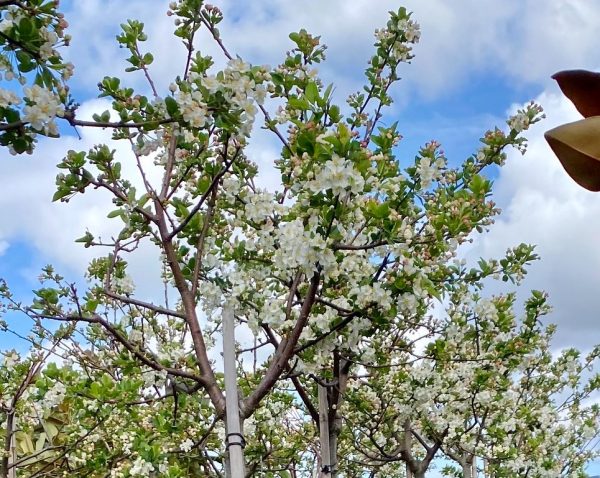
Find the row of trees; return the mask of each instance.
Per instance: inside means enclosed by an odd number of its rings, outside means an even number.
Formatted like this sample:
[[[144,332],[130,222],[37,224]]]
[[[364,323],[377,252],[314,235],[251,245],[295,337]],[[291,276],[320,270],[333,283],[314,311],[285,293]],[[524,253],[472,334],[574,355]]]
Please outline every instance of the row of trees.
[[[483,284],[499,280],[518,284],[536,255],[532,246],[521,244],[499,259],[482,259],[471,268],[458,258],[463,244],[488,227],[499,212],[491,198],[492,183],[484,171],[504,164],[507,148],[526,149],[522,132],[541,118],[541,108],[531,103],[507,121],[508,128],[487,131],[479,150],[457,167],[450,166],[437,142],[424,145],[412,161],[394,156],[398,126],[381,120],[401,65],[410,61],[420,30],[405,8],[391,13],[387,26],[377,31],[374,53],[365,72],[365,87],[340,106],[315,69],[324,59],[325,46],[304,30],[290,35],[293,46],[277,67],[254,66],[230,54],[217,26],[224,19],[220,10],[199,0],[172,1],[168,10],[188,56],[167,90],[161,91],[152,75],[153,54],[144,51],[144,24],[131,19],[116,39],[129,53],[127,72],[147,78],[146,88],[136,91],[119,78],[107,77],[99,82],[100,96],[112,100],[112,111],[98,112],[92,121],[82,120],[67,84],[74,67],[62,59],[60,47],[68,45],[67,25],[54,0],[0,0],[0,68],[6,88],[0,88],[0,143],[16,155],[33,151],[40,136],[58,137],[60,122],[76,128],[112,129],[112,141],[85,151],[68,150],[58,164],[54,201],[69,202],[81,194],[109,193],[116,208],[107,216],[123,225],[110,241],[88,232],[76,242],[107,252],[90,261],[85,288],[66,279],[48,265],[31,304],[16,298],[4,281],[0,286],[6,331],[17,313],[33,320],[30,352],[5,351],[0,371],[0,427],[4,438],[0,477],[152,477],[223,476],[226,472],[224,379],[218,357],[222,308],[226,301],[234,307],[238,337],[249,336],[252,346],[237,344],[239,411],[244,424],[246,476],[424,477],[434,466],[450,477],[583,477],[586,463],[594,456],[600,409],[590,403],[600,383],[592,373],[600,348],[584,357],[572,348],[553,356],[550,343],[554,329],[540,322],[548,310],[544,293],[534,291],[518,313],[513,292],[486,297]],[[270,192],[257,184],[258,167],[245,153],[254,126],[266,127],[282,147],[274,166],[282,178],[279,190]],[[161,259],[165,297],[139,297],[127,267],[133,256],[150,247]],[[208,31],[228,62],[220,71],[195,46],[199,29]],[[319,427],[328,429],[329,456],[323,458]],[[130,144],[131,156],[117,157],[114,142]]]

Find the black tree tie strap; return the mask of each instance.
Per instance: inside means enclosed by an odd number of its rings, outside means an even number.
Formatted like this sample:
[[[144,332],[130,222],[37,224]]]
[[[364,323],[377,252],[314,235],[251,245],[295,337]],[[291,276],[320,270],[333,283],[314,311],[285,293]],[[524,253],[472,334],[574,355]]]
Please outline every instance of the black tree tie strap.
[[[228,450],[230,446],[237,445],[241,446],[242,450],[246,446],[246,442],[244,436],[240,433],[228,433],[226,437],[226,450]],[[232,437],[233,436],[238,436],[240,441],[230,442],[230,437]]]

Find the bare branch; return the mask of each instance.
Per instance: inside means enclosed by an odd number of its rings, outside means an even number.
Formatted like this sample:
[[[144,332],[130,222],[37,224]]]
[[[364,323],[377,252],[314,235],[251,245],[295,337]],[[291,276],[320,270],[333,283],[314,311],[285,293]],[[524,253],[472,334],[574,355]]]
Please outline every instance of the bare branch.
[[[206,192],[201,197],[197,204],[192,209],[186,218],[168,235],[168,239],[171,240],[186,227],[200,209],[220,180],[225,174],[238,156],[241,149],[237,148],[236,152],[231,160],[225,162],[223,167],[213,179]]]
[[[103,294],[115,300],[131,305],[133,305],[147,309],[160,314],[176,317],[184,319],[186,317],[184,313],[175,311],[171,309],[165,308],[154,304],[118,294],[117,294],[105,289],[103,292]]]
[[[333,244],[333,250],[369,250],[381,246],[388,245],[388,241],[384,240],[371,243],[362,245],[342,244]]]
[[[116,340],[121,344],[144,364],[156,371],[164,371],[175,376],[189,379],[199,383],[205,386],[207,381],[204,377],[179,369],[164,366],[155,360],[150,358],[131,343],[109,322],[96,314],[87,317],[76,315],[56,316],[45,314],[39,314],[31,312],[34,317],[38,318],[54,320],[65,322],[83,322],[100,325]]]

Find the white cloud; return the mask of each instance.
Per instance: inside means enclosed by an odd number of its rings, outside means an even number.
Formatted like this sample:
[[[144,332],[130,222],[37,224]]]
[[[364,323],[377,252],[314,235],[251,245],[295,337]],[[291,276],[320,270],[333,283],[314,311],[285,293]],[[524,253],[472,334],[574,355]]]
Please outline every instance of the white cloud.
[[[114,76],[123,77],[123,69],[129,65],[124,60],[130,55],[127,49],[119,49],[115,36],[121,32],[120,25],[130,19],[137,19],[144,22],[149,41],[140,45],[144,52],[151,50],[161,52],[160,59],[167,62],[177,62],[182,65],[183,49],[172,34],[172,23],[166,15],[168,1],[154,1],[151,8],[148,7],[149,2],[138,0],[125,2],[114,0],[88,0],[84,2],[71,1],[64,5],[66,18],[70,24],[68,32],[73,38],[70,47],[65,49],[66,57],[75,64],[74,84],[86,88],[88,95],[97,91],[96,84],[105,76]],[[138,87],[144,83],[143,74],[127,74],[123,81],[129,85]]]
[[[560,69],[580,67],[592,68],[600,63],[600,52],[596,45],[596,29],[600,21],[600,4],[584,0],[549,0],[541,3],[536,0],[461,0],[451,3],[441,0],[406,0],[401,3],[414,12],[414,17],[422,26],[423,34],[412,65],[400,68],[401,86],[394,91],[399,107],[406,106],[415,95],[431,100],[450,95],[478,74],[491,75],[519,88],[527,84],[547,85],[551,74]],[[286,35],[301,28],[321,37],[328,46],[328,60],[318,67],[327,82],[334,82],[337,87],[336,97],[341,103],[348,94],[361,88],[364,68],[372,52],[373,30],[384,25],[388,17],[387,11],[398,9],[398,1],[382,0],[375,3],[365,0],[295,1],[291,0],[246,2],[243,7],[235,0],[214,2],[224,10],[225,18],[219,27],[229,51],[257,64],[278,64],[293,44]],[[155,61],[150,70],[162,95],[174,77],[181,74],[186,52],[180,41],[173,36],[173,18],[166,15],[168,1],[153,2],[150,8],[147,1],[89,0],[85,2],[68,2],[66,14],[71,23],[72,45],[66,54],[76,62],[75,85],[84,85],[88,94],[93,94],[97,82],[105,75],[122,76],[128,51],[116,49],[115,35],[119,32],[118,25],[130,18],[138,18],[145,23],[149,39],[141,48],[154,53]],[[217,64],[222,64],[225,58],[202,28],[195,44],[197,50],[213,55]],[[126,76],[125,82],[134,86],[148,88],[140,72]]]
[[[539,2],[534,0],[515,3],[520,6],[515,12],[516,16],[509,21],[516,21],[513,27],[508,29],[511,41],[500,50],[505,70],[515,78],[528,81],[541,81],[556,70],[574,68],[593,67],[599,64],[600,53],[596,47],[597,27],[600,21],[600,7],[598,3],[584,0]]]
[[[406,4],[424,31],[414,64],[403,71],[406,78],[399,90],[404,102],[412,90],[429,97],[447,94],[457,85],[468,80],[477,71],[489,70],[496,75],[513,77],[517,83],[531,81],[544,83],[551,72],[569,66],[600,64],[600,52],[596,47],[595,27],[600,19],[600,5],[584,1],[562,2],[508,1],[499,3],[492,0],[447,2],[406,0]],[[542,130],[575,115],[572,108],[553,93],[547,93],[539,99],[546,106],[549,118],[533,134],[527,158],[512,158],[497,183],[499,202],[505,206],[505,214],[479,247],[486,255],[499,252],[512,242],[529,241],[537,243],[545,261],[532,269],[531,281],[538,277],[541,287],[550,289],[558,311],[563,305],[573,312],[574,320],[591,327],[590,313],[579,293],[564,292],[577,283],[579,291],[593,295],[594,267],[598,254],[592,244],[597,229],[595,196],[577,188],[566,176],[541,137]],[[241,11],[238,2],[227,0],[218,3],[226,14],[221,33],[232,54],[238,53],[256,63],[278,63],[291,45],[287,33],[305,27],[329,44],[328,61],[322,68],[325,75],[338,84],[338,98],[359,87],[365,63],[371,52],[373,30],[387,21],[387,10],[396,9],[398,3],[386,0],[374,4],[365,0],[351,2],[333,1],[327,2],[259,1],[247,3]],[[79,271],[89,261],[90,251],[73,245],[72,240],[88,229],[107,238],[117,230],[118,222],[104,219],[111,207],[109,195],[87,194],[68,205],[50,204],[53,187],[54,166],[68,148],[86,149],[96,142],[107,141],[107,131],[85,131],[80,142],[71,137],[41,142],[35,157],[1,162],[4,187],[0,205],[12,215],[0,225],[0,239],[24,238],[49,259]],[[145,22],[149,40],[145,46],[156,54],[151,70],[163,89],[180,70],[185,51],[172,34],[172,19],[166,16],[167,2],[127,2],[91,0],[67,3],[67,17],[74,40],[68,52],[77,65],[76,85],[94,85],[103,75],[121,75],[126,52],[116,49],[117,25],[129,18],[139,18]],[[278,176],[272,165],[281,147],[263,134],[252,142],[247,154],[260,165],[262,185],[272,190],[278,186]],[[220,63],[224,60],[204,33],[195,46],[202,51],[212,53]],[[83,117],[106,108],[107,102],[85,102],[78,114]],[[142,75],[128,75],[124,82],[142,85]],[[127,145],[116,145],[120,155],[128,155]],[[572,249],[580,254],[570,257]]]
[[[567,1],[557,0],[540,2],[535,0],[510,0],[502,2],[491,0],[464,0],[450,3],[439,0],[424,2],[410,0],[405,3],[422,25],[423,35],[414,64],[406,73],[412,89],[425,96],[432,98],[450,94],[455,87],[468,82],[474,73],[484,73],[498,77],[505,78],[517,87],[527,83],[548,84],[550,75],[558,70],[570,68],[591,68],[599,64],[600,54],[596,46],[597,26],[600,21],[600,7],[598,3],[581,0]]]
[[[0,209],[9,212],[0,224],[0,245],[14,241],[24,241],[40,254],[44,261],[55,265],[58,271],[71,280],[81,280],[91,258],[107,253],[107,249],[95,248],[85,249],[82,244],[72,242],[88,230],[98,238],[108,241],[117,234],[122,225],[119,219],[107,219],[107,213],[115,208],[111,201],[111,195],[104,191],[91,189],[82,195],[78,194],[67,203],[50,202],[56,189],[53,179],[59,171],[55,166],[66,154],[67,150],[86,151],[96,144],[104,143],[116,151],[116,158],[123,163],[123,174],[130,179],[139,191],[143,188],[129,144],[125,142],[115,142],[110,139],[110,131],[97,128],[86,128],[80,132],[81,140],[71,136],[64,136],[58,139],[42,138],[33,155],[6,159],[0,162],[0,175],[3,179],[3,189],[0,195]],[[160,296],[160,264],[156,247],[143,242],[130,264],[130,273],[140,288],[141,298]],[[92,113],[111,109],[108,100],[92,100],[82,104],[78,111],[80,119],[91,119]],[[13,271],[20,277],[35,277],[40,273],[29,269],[26,263],[21,271]],[[150,165],[148,174],[150,178],[156,175],[156,168]]]
[[[516,85],[531,82],[547,85],[549,75],[556,70],[575,66],[588,67],[600,64],[600,51],[596,46],[596,27],[600,19],[600,5],[582,0],[537,2],[532,0],[517,1],[463,0],[456,2],[406,0],[406,4],[422,27],[423,35],[413,65],[403,69],[399,95],[403,101],[415,93],[431,99],[449,94],[479,71],[513,79]],[[542,130],[576,116],[573,109],[553,91],[540,96],[550,118],[533,131],[529,155],[524,158],[512,156],[497,182],[497,199],[506,210],[490,234],[477,246],[482,255],[499,255],[509,244],[524,241],[537,242],[544,261],[534,266],[527,285],[550,290],[557,312],[553,317],[566,326],[560,334],[566,340],[580,340],[570,336],[579,326],[586,338],[595,330],[594,312],[600,255],[594,243],[600,229],[599,198],[576,187],[562,170],[542,139]],[[383,0],[375,4],[366,0],[317,2],[265,1],[246,2],[243,9],[233,0],[218,2],[226,16],[220,30],[229,49],[256,63],[279,63],[291,45],[287,33],[305,27],[329,45],[328,62],[321,68],[327,79],[338,84],[337,99],[359,87],[366,62],[371,53],[372,31],[386,22],[387,11],[399,7],[395,1]],[[34,158],[8,159],[0,163],[3,184],[0,206],[11,215],[0,226],[0,240],[25,239],[50,260],[81,272],[89,260],[91,252],[71,242],[88,228],[106,237],[115,232],[119,221],[107,221],[104,216],[111,206],[109,196],[96,192],[79,197],[68,205],[50,204],[56,163],[69,148],[86,149],[96,142],[106,141],[107,132],[95,130],[84,133],[81,142],[71,137],[42,142]],[[92,94],[95,83],[105,75],[121,75],[126,51],[116,49],[117,25],[129,18],[139,18],[145,22],[149,40],[144,47],[156,54],[151,70],[162,89],[180,72],[185,52],[178,39],[172,38],[172,18],[166,17],[167,1],[149,3],[139,0],[125,2],[92,0],[67,3],[67,17],[74,40],[68,52],[78,68],[75,85],[88,85],[85,94]],[[279,181],[271,161],[279,155],[279,144],[262,136],[252,141],[248,155],[261,166],[260,187],[276,188]],[[195,46],[222,62],[222,56],[204,33]],[[91,111],[106,109],[106,102],[84,102],[78,115],[89,116]],[[127,84],[143,85],[142,74],[125,76]],[[126,145],[117,145],[120,156],[128,154]]]
[[[569,101],[553,89],[540,95],[537,101],[545,107],[547,119],[534,127],[527,135],[530,139],[528,151],[524,158],[518,153],[511,154],[495,185],[495,199],[504,211],[489,234],[480,237],[471,253],[471,257],[498,257],[507,247],[523,242],[537,244],[537,251],[543,259],[532,266],[522,290],[541,289],[548,291],[555,311],[547,320],[558,324],[556,344],[561,347],[576,346],[587,348],[598,342],[600,299],[598,288],[600,284],[600,196],[580,188],[567,175],[543,138],[543,132],[557,125],[578,119],[579,115]]]
[[[288,47],[287,33],[303,28],[317,35],[329,46],[327,63],[323,68],[325,74],[338,85],[341,93],[348,93],[360,86],[362,72],[372,51],[373,30],[386,24],[388,10],[396,10],[401,4],[414,12],[413,18],[421,24],[423,33],[420,44],[415,49],[417,56],[410,67],[403,68],[400,74],[404,78],[399,95],[405,97],[415,93],[430,98],[448,95],[457,87],[467,82],[474,73],[485,73],[508,78],[516,83],[547,83],[550,75],[560,69],[600,65],[600,53],[596,46],[596,31],[600,18],[600,4],[583,0],[565,1],[508,0],[503,2],[492,0],[462,0],[450,3],[442,0],[406,0],[402,2],[383,0],[375,3],[365,0],[346,2],[341,0],[296,2],[289,0],[276,2],[263,0],[249,3],[240,15],[239,1],[227,0],[221,2],[226,16],[222,27],[223,37],[231,50],[258,62],[277,62]]]

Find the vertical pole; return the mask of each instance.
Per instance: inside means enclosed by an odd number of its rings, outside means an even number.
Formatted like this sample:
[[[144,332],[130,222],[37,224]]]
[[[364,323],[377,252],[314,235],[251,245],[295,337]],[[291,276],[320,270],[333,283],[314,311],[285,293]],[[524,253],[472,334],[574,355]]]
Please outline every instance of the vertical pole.
[[[223,329],[223,345],[224,373],[226,400],[226,447],[229,457],[230,478],[245,478],[245,471],[243,451],[244,441],[241,429],[237,383],[237,373],[235,351],[234,316],[233,308],[230,302],[226,302],[223,308],[223,315],[222,319]]]
[[[412,458],[412,444],[411,429],[409,420],[406,420],[404,424],[404,443],[403,445],[408,458],[405,463],[406,478],[414,478],[413,470],[410,462]]]
[[[329,443],[330,451],[330,465],[331,473],[330,471],[331,478],[337,478],[338,476],[337,471],[338,467],[337,462],[337,433],[333,430],[330,429]]]
[[[463,478],[473,478],[473,473],[472,475],[473,469],[473,465],[471,461],[469,461],[468,457],[464,456],[461,464],[463,471]]]
[[[328,412],[329,410],[327,394],[327,388],[321,384],[317,384],[318,390],[319,418],[320,439],[321,451],[321,469],[319,475],[320,478],[329,478],[331,475],[331,458],[329,438],[329,425]]]
[[[8,433],[10,433],[10,444],[8,462],[7,461],[9,468],[7,472],[7,478],[16,478],[17,475],[15,463],[17,462],[16,437],[16,412],[13,407],[12,413],[9,418],[11,418],[7,424],[9,428]]]

